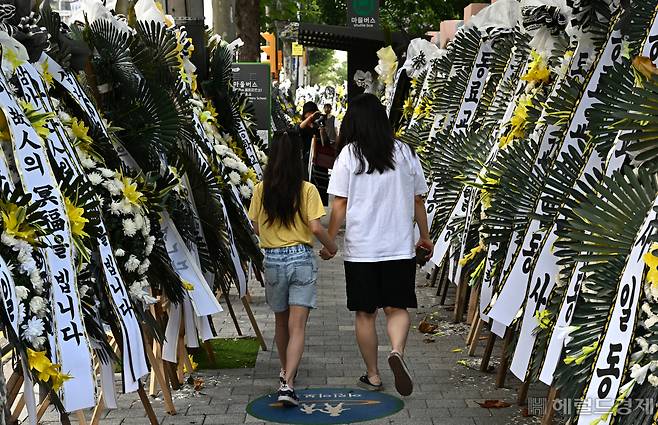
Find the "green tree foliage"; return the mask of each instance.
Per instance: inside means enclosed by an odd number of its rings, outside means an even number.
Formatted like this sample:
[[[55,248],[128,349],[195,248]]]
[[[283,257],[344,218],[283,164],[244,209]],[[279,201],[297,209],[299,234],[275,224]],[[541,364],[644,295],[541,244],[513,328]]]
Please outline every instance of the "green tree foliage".
[[[309,50],[310,74],[310,83],[322,85],[337,85],[342,84],[347,77],[347,63],[343,62],[337,63],[333,50],[314,48]]]
[[[412,36],[419,36],[430,30],[438,30],[439,24],[442,20],[453,19],[460,19],[463,15],[464,7],[471,3],[471,0],[384,0],[380,10],[382,25],[386,30],[407,32]],[[272,28],[275,20],[293,21],[300,20],[304,22],[309,22],[333,25],[345,25],[347,20],[346,0],[308,0],[299,2],[295,0],[261,0],[261,18],[263,28]],[[266,16],[265,11],[266,5],[269,15]]]
[[[380,10],[382,26],[392,31],[400,31],[405,32],[413,36],[420,36],[431,30],[438,30],[440,22],[444,20],[457,19],[462,19],[464,8],[473,1],[469,0],[386,0],[384,5]]]

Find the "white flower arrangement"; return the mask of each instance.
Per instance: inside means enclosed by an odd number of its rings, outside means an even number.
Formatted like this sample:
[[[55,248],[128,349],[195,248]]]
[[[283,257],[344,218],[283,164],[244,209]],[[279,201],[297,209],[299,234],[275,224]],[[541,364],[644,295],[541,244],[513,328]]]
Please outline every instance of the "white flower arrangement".
[[[230,134],[220,132],[214,115],[214,109],[196,93],[195,97],[190,101],[195,114],[202,123],[206,137],[211,141],[213,150],[216,155],[218,160],[223,164],[225,176],[231,184],[238,189],[243,199],[249,200],[253,194],[253,188],[256,182],[256,176],[253,169],[249,168],[245,162],[240,156],[241,150]],[[258,147],[254,146],[255,153],[261,165],[265,165],[267,160],[265,153],[261,151]]]
[[[123,277],[129,287],[129,294],[134,303],[148,305],[157,301],[150,294],[150,286],[146,278],[150,263],[147,258],[151,253],[155,244],[155,236],[151,235],[151,225],[146,208],[142,205],[141,200],[143,195],[139,190],[139,182],[135,179],[124,175],[120,172],[107,168],[95,154],[89,150],[89,139],[86,144],[78,139],[87,137],[87,128],[80,122],[76,121],[76,132],[72,128],[75,119],[66,113],[59,114],[60,118],[68,118],[63,124],[72,140],[81,163],[87,173],[89,180],[101,197],[102,202],[109,207],[109,213],[105,217],[106,226],[111,229],[120,229],[123,237],[113,241],[115,248],[114,253]],[[104,124],[110,129],[111,125],[103,119]]]

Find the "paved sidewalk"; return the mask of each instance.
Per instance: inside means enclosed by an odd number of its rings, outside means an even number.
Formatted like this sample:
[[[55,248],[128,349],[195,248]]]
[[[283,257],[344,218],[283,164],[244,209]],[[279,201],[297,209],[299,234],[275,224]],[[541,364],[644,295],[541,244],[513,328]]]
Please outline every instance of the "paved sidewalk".
[[[450,307],[439,306],[434,288],[427,287],[426,276],[421,273],[418,277],[419,309],[411,315],[414,327],[426,316],[433,313],[442,318],[439,330],[442,335],[434,337],[434,342],[424,342],[425,336],[413,328],[410,336],[406,357],[415,377],[415,390],[412,396],[404,398],[405,408],[393,416],[367,423],[373,424],[458,425],[527,424],[540,422],[538,417],[522,417],[521,410],[515,403],[518,381],[510,376],[507,383],[510,388],[496,389],[494,384],[495,374],[478,372],[479,357],[468,358],[464,344],[468,326],[451,324],[448,318]],[[163,424],[264,424],[244,412],[248,402],[264,394],[277,391],[279,365],[273,343],[273,317],[265,304],[262,289],[253,283],[251,288],[253,309],[271,351],[259,353],[255,369],[227,370],[197,373],[204,381],[204,388],[197,394],[189,385],[173,394],[178,414],[174,416],[165,415],[161,398],[152,399],[153,406]],[[319,276],[319,308],[311,314],[308,328],[307,347],[297,382],[297,387],[356,387],[356,378],[365,371],[354,339],[353,318],[345,306],[344,276],[341,259],[337,258],[331,262],[321,262]],[[137,394],[119,395],[119,409],[106,412],[101,423],[107,425],[148,424]],[[385,334],[384,319],[379,317],[381,367],[387,392],[395,394],[392,378],[386,362],[386,357],[390,349]],[[235,330],[227,314],[215,323],[223,336],[235,336]],[[499,399],[512,403],[511,407],[500,409],[481,408],[477,403],[486,399]],[[233,303],[240,316],[241,327],[245,333],[254,334],[237,298]],[[529,397],[545,397],[547,389],[532,387]],[[53,411],[44,417],[53,424],[60,423]],[[492,364],[496,363],[499,353],[494,352]],[[481,355],[484,345],[482,340],[477,353]]]

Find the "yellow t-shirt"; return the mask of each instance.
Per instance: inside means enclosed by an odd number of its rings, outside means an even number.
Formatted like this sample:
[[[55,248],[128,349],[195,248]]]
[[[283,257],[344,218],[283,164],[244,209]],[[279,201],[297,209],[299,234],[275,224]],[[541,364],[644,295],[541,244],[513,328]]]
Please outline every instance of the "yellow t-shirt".
[[[321,218],[325,215],[325,210],[319,193],[316,187],[312,184],[308,182],[303,182],[300,202],[301,216],[297,214],[294,222],[291,227],[287,227],[278,222],[273,223],[266,223],[267,215],[263,207],[262,201],[263,195],[263,187],[262,183],[257,184],[255,187],[249,210],[249,218],[258,224],[260,236],[260,243],[262,248],[276,248],[292,246],[300,244],[313,245],[313,235],[309,227],[310,221]]]

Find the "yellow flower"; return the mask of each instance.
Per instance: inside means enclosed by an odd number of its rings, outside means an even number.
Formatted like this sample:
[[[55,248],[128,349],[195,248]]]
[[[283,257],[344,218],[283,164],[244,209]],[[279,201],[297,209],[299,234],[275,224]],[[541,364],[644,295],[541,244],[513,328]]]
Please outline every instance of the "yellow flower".
[[[416,118],[422,118],[423,114],[423,110],[420,105],[419,105],[414,108],[413,117]]]
[[[20,207],[12,203],[0,205],[2,219],[4,227],[4,231],[15,238],[23,240],[33,245],[36,244],[36,237],[37,239],[36,229],[26,222],[26,211],[25,207]]]
[[[37,376],[40,381],[46,382],[51,381],[52,386],[55,391],[59,390],[64,382],[72,378],[72,375],[60,373],[61,365],[52,363],[47,357],[45,351],[35,351],[29,348],[27,349],[28,359],[28,364],[30,369],[34,369],[37,373]]]
[[[130,177],[122,175],[120,180],[122,184],[123,188],[122,187],[123,196],[132,204],[138,206],[142,204],[142,200],[143,194],[137,190],[137,185]]]
[[[49,61],[45,61],[41,63],[42,75],[44,81],[48,87],[52,86],[54,79],[52,74],[50,73],[49,68]]]
[[[538,311],[535,313],[535,317],[537,320],[540,328],[544,329],[548,329],[550,327],[551,321],[551,313],[547,310],[541,310],[543,311]]]
[[[255,184],[258,182],[258,178],[257,175],[253,169],[254,168],[249,168],[247,172],[244,175],[244,179],[245,181],[250,180]]]
[[[66,214],[70,223],[71,231],[74,236],[83,237],[87,237],[89,236],[84,230],[85,225],[90,221],[84,217],[85,210],[81,207],[77,207],[68,197],[64,197],[65,206]]]
[[[413,101],[411,98],[407,98],[404,103],[403,108],[403,116],[406,117],[414,113],[414,108]]]
[[[3,51],[4,60],[11,64],[13,70],[14,70],[23,64],[24,61],[20,58],[17,55],[15,50],[10,47],[3,49],[4,53]]]
[[[645,262],[649,269],[648,270],[646,278],[647,282],[653,286],[658,286],[658,256],[653,254],[658,248],[658,243],[653,243],[649,251],[645,254],[643,258]]]
[[[88,135],[89,129],[82,120],[79,120],[75,118],[72,118],[71,123],[71,129],[72,133],[76,140],[74,142],[75,146],[80,147],[83,151],[87,152],[91,152],[92,150],[93,139]]]
[[[182,281],[183,285],[183,288],[187,290],[188,291],[193,291],[194,289],[194,285],[188,281],[183,279]]]
[[[48,120],[54,117],[56,115],[53,113],[42,113],[35,110],[31,103],[24,100],[20,100],[19,103],[23,110],[31,125],[38,135],[44,139],[50,135],[50,130],[47,126],[48,124]]]
[[[475,258],[477,254],[478,254],[483,251],[484,251],[485,246],[481,241],[480,244],[476,247],[472,249],[471,250],[465,257],[460,260],[459,261],[459,265],[463,267]]]
[[[188,354],[188,356],[189,362],[192,368],[192,371],[196,371],[198,367],[198,363],[195,362],[192,355],[190,354]],[[184,373],[188,373],[191,372],[187,370],[187,366],[188,365],[184,364]]]
[[[207,101],[205,105],[204,111],[202,113],[200,117],[202,122],[213,121],[211,122],[216,122],[217,120],[218,115],[216,110],[213,105],[211,101]]]
[[[531,53],[532,59],[531,63],[529,64],[528,71],[522,78],[522,80],[530,82],[541,83],[548,83],[550,79],[550,71],[547,66],[546,62],[540,54],[533,50]]]
[[[524,127],[526,123],[528,116],[528,108],[532,105],[532,101],[531,97],[527,96],[521,96],[518,101],[510,121],[513,127]]]

